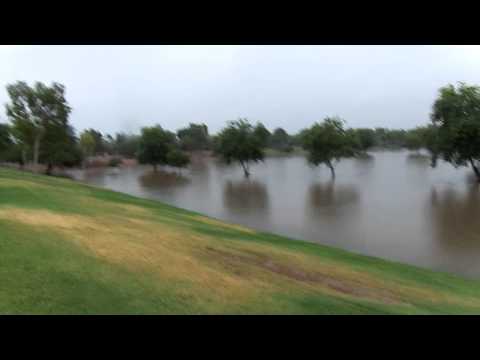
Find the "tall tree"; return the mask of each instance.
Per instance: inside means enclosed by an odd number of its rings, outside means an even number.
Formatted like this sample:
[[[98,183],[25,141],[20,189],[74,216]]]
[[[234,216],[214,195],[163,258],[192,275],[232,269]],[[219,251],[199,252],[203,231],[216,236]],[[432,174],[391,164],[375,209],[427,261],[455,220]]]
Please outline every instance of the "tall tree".
[[[255,134],[254,127],[249,123],[247,119],[241,119],[234,121],[230,121],[226,127],[216,136],[216,146],[215,150],[227,163],[238,162],[242,167],[245,177],[249,177],[250,173],[250,163],[255,162],[262,161],[264,157],[262,142],[260,138]]]
[[[341,158],[354,156],[356,153],[355,142],[351,134],[344,129],[345,120],[335,117],[328,117],[321,123],[316,123],[303,134],[303,147],[308,153],[307,161],[316,166],[324,163],[330,170],[333,179],[335,176],[334,161],[340,161]]]
[[[176,146],[175,134],[164,129],[159,125],[151,127],[145,127],[141,129],[141,135],[139,143],[139,151],[138,158],[140,163],[153,165],[154,171],[157,171],[157,165],[164,165],[168,164],[168,154],[170,150]]]
[[[56,126],[62,127],[67,123],[71,109],[66,100],[65,95],[65,87],[58,83],[54,82],[50,87],[40,82],[36,82],[31,88],[27,83],[20,81],[14,84],[7,85],[7,92],[10,98],[10,103],[6,105],[6,109],[7,115],[11,121],[19,141],[32,150],[34,167],[37,169],[42,141],[46,134],[47,128],[51,129]]]
[[[471,86],[464,83],[460,83],[456,86],[450,84],[439,89],[439,94],[433,105],[431,117],[432,123],[437,129],[437,147],[438,155],[448,162],[455,166],[471,166],[479,182],[480,182],[480,170],[477,163],[480,159],[480,87],[476,86]]]

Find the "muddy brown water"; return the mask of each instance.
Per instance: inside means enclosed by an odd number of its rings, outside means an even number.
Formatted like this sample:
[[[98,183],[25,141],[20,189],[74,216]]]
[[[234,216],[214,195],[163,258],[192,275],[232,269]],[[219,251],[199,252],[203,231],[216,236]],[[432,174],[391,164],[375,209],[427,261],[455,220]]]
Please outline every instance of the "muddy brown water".
[[[412,155],[405,151],[372,152],[372,158],[342,160],[336,167],[337,178],[332,183],[329,170],[323,167],[310,168],[302,156],[267,158],[264,163],[252,166],[251,179],[245,179],[239,166],[227,166],[211,158],[196,159],[189,169],[182,170],[182,175],[177,175],[170,169],[164,169],[155,175],[148,166],[81,170],[76,170],[71,173],[77,180],[142,197],[158,200],[227,221],[274,233],[349,250],[356,252],[477,278],[480,276],[480,187],[475,182],[469,168],[456,168],[443,162],[435,169],[430,168],[428,158]]]

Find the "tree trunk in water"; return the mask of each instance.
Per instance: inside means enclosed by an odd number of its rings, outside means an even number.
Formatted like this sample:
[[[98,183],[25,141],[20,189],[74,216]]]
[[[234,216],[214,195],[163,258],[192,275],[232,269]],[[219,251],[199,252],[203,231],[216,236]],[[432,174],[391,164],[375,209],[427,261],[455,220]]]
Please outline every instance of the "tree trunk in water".
[[[245,178],[246,176],[247,178],[251,175],[250,174],[248,167],[244,162],[240,162],[241,165],[244,171]]]
[[[476,165],[475,164],[473,160],[474,159],[470,159],[470,163],[473,169],[476,176],[478,182],[480,182],[480,171]]]
[[[332,166],[331,162],[327,162],[327,165],[331,172],[332,179],[335,179],[335,171],[333,165]]]
[[[33,168],[35,172],[37,172],[39,157],[40,139],[40,135],[37,135],[34,140],[33,149]]]
[[[155,164],[153,164],[154,172],[157,172],[157,165]]]

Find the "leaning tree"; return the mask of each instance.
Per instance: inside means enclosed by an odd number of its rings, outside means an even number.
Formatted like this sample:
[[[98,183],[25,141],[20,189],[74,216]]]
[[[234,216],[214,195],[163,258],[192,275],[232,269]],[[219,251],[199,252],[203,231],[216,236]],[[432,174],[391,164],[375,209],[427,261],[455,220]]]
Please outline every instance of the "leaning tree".
[[[478,181],[480,182],[480,170],[478,164],[480,157],[480,87],[476,86],[471,86],[464,83],[460,83],[456,86],[450,84],[439,89],[439,94],[433,105],[433,109],[431,118],[434,130],[435,142],[435,150],[434,157],[439,157],[450,163],[456,167],[461,166],[471,166],[475,174]]]
[[[215,152],[223,157],[223,158],[228,164],[232,162],[238,162],[242,167],[245,177],[249,177],[250,173],[250,164],[253,162],[258,162],[264,160],[264,154],[263,150],[264,146],[264,139],[260,136],[258,131],[256,132],[254,127],[249,123],[247,119],[240,119],[235,121],[230,121],[227,126],[216,136],[215,143]]]
[[[0,123],[0,154],[2,154],[13,146],[12,136],[10,126],[7,124]]]
[[[315,123],[313,126],[302,133],[302,146],[308,153],[307,159],[309,163],[317,166],[324,163],[331,171],[332,178],[335,178],[335,174],[334,163],[340,161],[341,158],[355,156],[357,151],[357,145],[352,133],[344,129],[345,121],[337,117],[328,117],[321,123]]]

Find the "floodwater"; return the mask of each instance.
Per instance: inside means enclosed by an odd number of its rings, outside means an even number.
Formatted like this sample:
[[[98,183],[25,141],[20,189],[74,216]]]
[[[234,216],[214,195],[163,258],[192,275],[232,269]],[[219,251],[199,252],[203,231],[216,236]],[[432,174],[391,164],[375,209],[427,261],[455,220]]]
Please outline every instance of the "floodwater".
[[[190,167],[178,175],[168,169],[155,174],[150,167],[142,166],[117,169],[101,169],[77,170],[71,173],[78,180],[129,194],[162,201],[180,207],[203,213],[223,220],[290,237],[333,246],[365,254],[473,277],[480,277],[480,186],[476,184],[469,168],[456,169],[447,163],[439,163],[438,168],[432,169],[428,158],[410,155],[407,151],[373,153],[370,159],[343,159],[336,167],[336,179],[332,183],[329,170],[325,167],[311,168],[301,156],[267,158],[265,162],[252,166],[252,176],[245,180],[240,166],[222,164],[211,158],[196,159]]]

